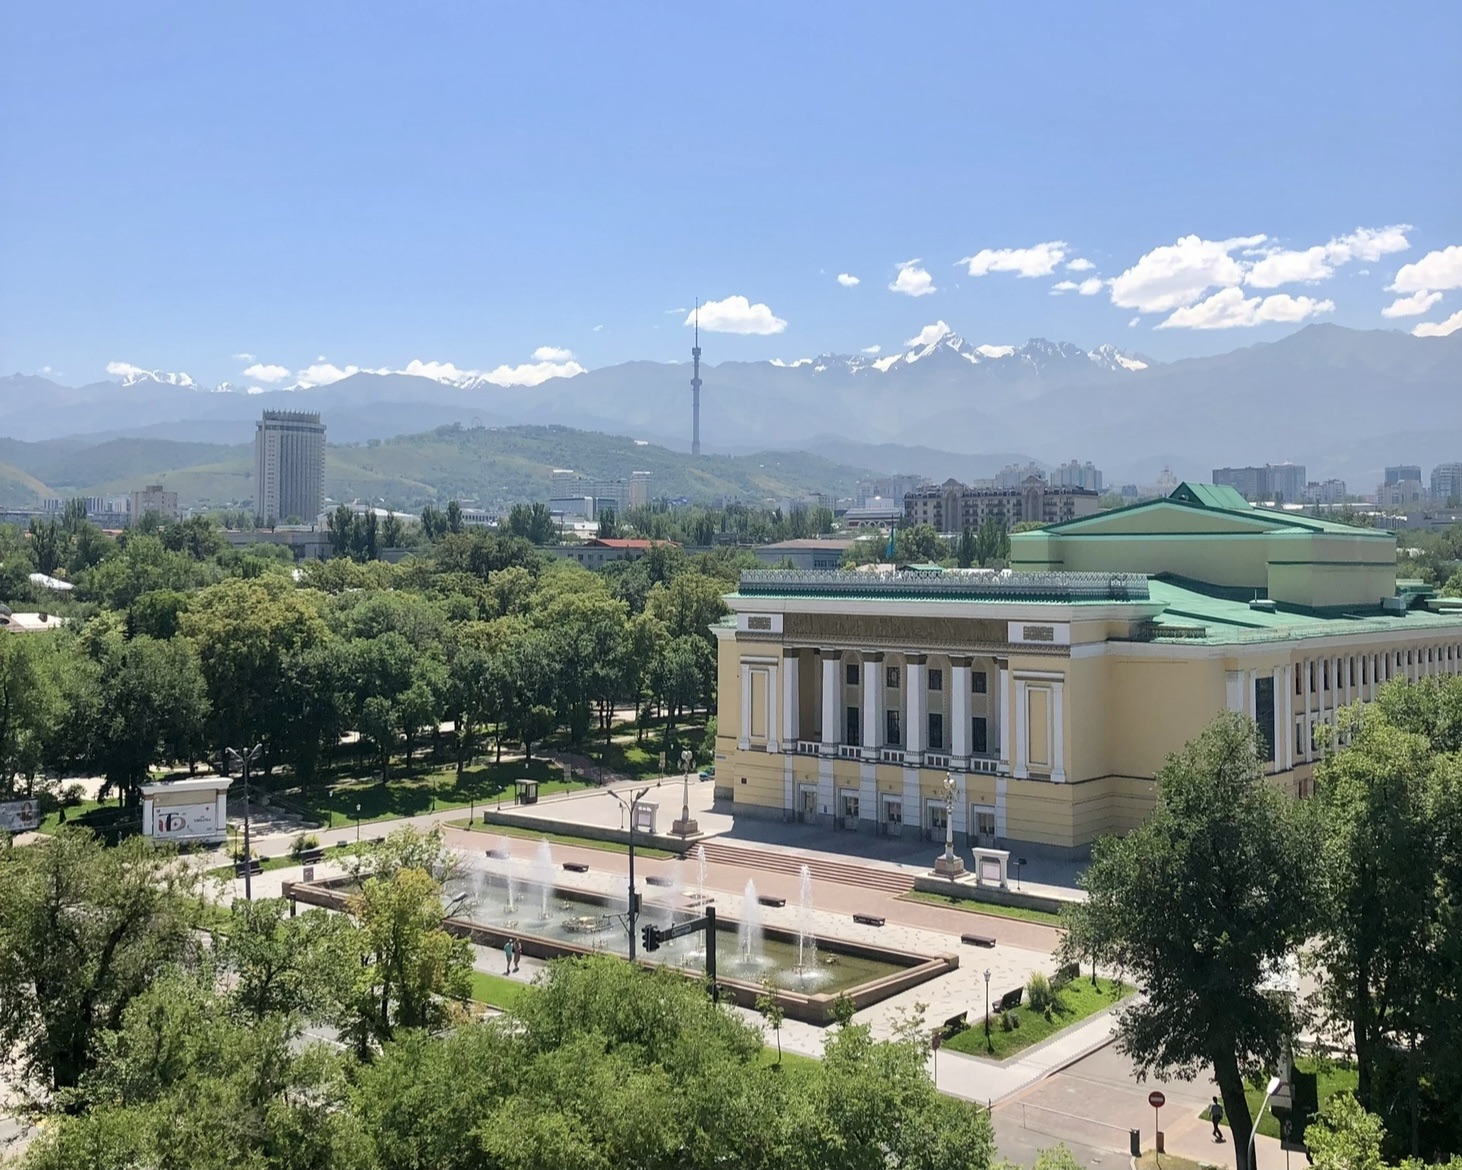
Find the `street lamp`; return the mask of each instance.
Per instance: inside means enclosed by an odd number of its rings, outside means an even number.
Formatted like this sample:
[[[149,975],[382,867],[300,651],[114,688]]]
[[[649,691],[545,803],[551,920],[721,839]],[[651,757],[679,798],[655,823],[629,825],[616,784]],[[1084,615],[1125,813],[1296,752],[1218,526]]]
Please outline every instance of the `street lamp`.
[[[987,1053],[992,1051],[989,998],[989,985],[992,971],[987,967],[983,973],[985,989],[985,1030],[987,1045]]]
[[[1255,1141],[1260,1123],[1265,1109],[1274,1095],[1284,1083],[1282,1078],[1278,1076],[1272,1076],[1268,1082],[1260,1110],[1253,1123],[1249,1138],[1247,1160],[1247,1170],[1254,1170]]]
[[[356,836],[356,843],[359,848],[361,841],[361,806],[360,802],[356,802],[355,807],[355,811],[356,827],[357,831]]]
[[[619,794],[610,789],[609,794],[619,803],[623,817],[627,812],[629,823],[628,854],[629,859],[628,892],[629,959],[632,963],[636,957],[636,922],[638,915],[638,897],[635,886],[635,811],[640,801],[650,791],[650,786],[646,785],[634,793],[628,802]]]
[[[688,788],[690,771],[693,763],[693,752],[688,748],[681,751],[681,761],[683,772],[683,802],[681,818],[672,825],[672,831],[684,838],[698,832],[698,825],[696,821],[691,819],[688,804]]]
[[[250,798],[249,783],[251,763],[259,759],[262,753],[262,744],[256,744],[253,748],[242,751],[232,748],[225,748],[225,756],[227,761],[241,766],[243,783],[244,809],[244,838],[243,853],[245,892],[246,901],[252,901],[251,878],[251,845]]]
[[[945,801],[945,849],[943,855],[935,860],[935,872],[941,876],[953,878],[963,873],[964,869],[963,860],[955,855],[953,837],[953,805],[958,789],[958,783],[953,773],[947,773],[943,786]]]

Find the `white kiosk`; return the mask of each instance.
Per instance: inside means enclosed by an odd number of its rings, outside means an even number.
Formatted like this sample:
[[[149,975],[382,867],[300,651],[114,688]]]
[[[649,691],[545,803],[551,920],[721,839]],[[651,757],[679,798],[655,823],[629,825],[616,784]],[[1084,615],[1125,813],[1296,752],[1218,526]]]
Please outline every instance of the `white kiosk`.
[[[189,779],[142,786],[143,806],[143,834],[154,841],[223,843],[227,838],[227,790],[231,782],[229,777],[211,775]]]

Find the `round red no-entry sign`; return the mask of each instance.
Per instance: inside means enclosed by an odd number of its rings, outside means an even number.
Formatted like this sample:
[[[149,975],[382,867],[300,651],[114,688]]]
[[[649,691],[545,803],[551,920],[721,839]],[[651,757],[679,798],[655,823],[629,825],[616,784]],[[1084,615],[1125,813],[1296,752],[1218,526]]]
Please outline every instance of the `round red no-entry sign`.
[[[1165,1103],[1165,1095],[1160,1091],[1152,1091],[1149,1095],[1148,1101],[1151,1107],[1158,1109],[1162,1107]]]

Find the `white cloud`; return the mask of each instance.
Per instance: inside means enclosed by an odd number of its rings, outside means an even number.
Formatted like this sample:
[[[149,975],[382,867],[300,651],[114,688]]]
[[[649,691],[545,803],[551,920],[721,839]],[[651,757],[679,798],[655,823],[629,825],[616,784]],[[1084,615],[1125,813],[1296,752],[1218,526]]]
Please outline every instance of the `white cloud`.
[[[272,364],[261,364],[257,363],[246,368],[242,372],[245,377],[253,378],[266,383],[272,383],[281,381],[290,375],[290,370],[284,366]]]
[[[1077,272],[1089,271],[1095,268],[1095,264],[1088,259],[1079,257],[1067,262],[1065,266],[1067,270]]]
[[[1357,228],[1355,232],[1331,240],[1328,248],[1332,262],[1338,266],[1355,259],[1372,263],[1381,260],[1385,255],[1407,250],[1410,246],[1405,234],[1413,229],[1410,224],[1398,224],[1377,229]]]
[[[541,361],[513,366],[502,365],[481,375],[482,380],[500,386],[536,386],[553,378],[574,376],[587,372],[586,368],[574,361],[560,362]]]
[[[604,330],[604,324],[600,324],[593,327],[592,332],[598,333]]]
[[[813,364],[813,360],[810,356],[796,359],[789,363],[779,358],[775,358],[771,359],[769,364],[776,367],[783,368],[790,368],[794,369],[804,365],[809,365]]]
[[[856,276],[846,273],[840,273],[836,278],[839,284],[845,287],[853,287],[860,284],[860,279]]]
[[[111,375],[124,377],[141,375],[149,372],[130,363],[118,361],[109,361],[106,366],[106,372]]]
[[[105,367],[107,373],[122,379],[123,385],[130,385],[138,381],[153,381],[164,384],[189,388],[194,388],[196,384],[189,374],[182,372],[147,370],[128,362],[118,361],[109,361]]]
[[[865,354],[875,355],[881,352],[881,345],[877,344],[862,348],[861,352]]]
[[[1254,288],[1274,288],[1285,284],[1301,282],[1310,283],[1326,279],[1334,274],[1326,246],[1315,246],[1303,251],[1275,250],[1257,261],[1245,276],[1245,283]]]
[[[1393,282],[1388,289],[1398,293],[1405,293],[1462,288],[1462,246],[1453,245],[1440,250],[1434,250],[1415,262],[1404,265],[1399,269]]]
[[[1413,328],[1412,335],[1419,337],[1443,337],[1462,329],[1462,309],[1442,322],[1423,322]]]
[[[256,355],[249,353],[244,353],[243,352],[232,355],[235,360],[246,362],[252,362],[256,359]]]
[[[665,315],[675,315],[688,312],[689,310],[684,307],[678,307],[663,311]]]
[[[1153,249],[1111,282],[1111,300],[1116,305],[1145,312],[1170,312],[1199,300],[1211,288],[1236,286],[1243,280],[1245,265],[1230,254],[1234,249],[1257,246],[1267,238],[1262,235],[1213,241],[1189,234],[1172,244]]]
[[[699,323],[701,328],[711,332],[750,335],[768,335],[782,333],[787,327],[786,320],[776,317],[765,303],[751,304],[746,296],[734,295],[719,301],[707,301],[699,307]],[[688,326],[695,324],[695,313],[690,313],[683,323]]]
[[[1012,272],[1021,277],[1040,277],[1050,275],[1066,256],[1067,244],[1063,241],[1048,241],[1027,248],[1005,249],[985,249],[958,262],[967,265],[968,275],[983,276],[993,272]]]
[[[920,262],[918,258],[899,263],[896,279],[887,286],[892,291],[915,297],[933,294],[936,290],[931,275],[924,269],[918,266]]]
[[[927,325],[914,337],[907,340],[904,344],[911,348],[922,348],[936,343],[951,332],[949,327],[942,319],[933,324]]]
[[[1066,292],[1075,291],[1080,287],[1077,282],[1070,280],[1063,280],[1053,285],[1051,291],[1053,295],[1058,295]]]
[[[999,346],[987,344],[983,344],[976,347],[977,352],[988,358],[996,359],[1011,356],[1015,351],[1015,347],[1010,345]]]
[[[481,376],[480,371],[460,368],[449,362],[430,361],[424,362],[419,359],[413,359],[401,370],[397,372],[412,376],[423,377],[442,382],[461,382]]]
[[[1196,304],[1178,308],[1156,328],[1217,329],[1254,326],[1265,323],[1296,322],[1316,314],[1332,312],[1335,304],[1331,300],[1317,301],[1306,296],[1294,297],[1288,294],[1275,294],[1265,297],[1245,298],[1240,287],[1228,287]]]
[[[540,361],[560,362],[572,360],[574,355],[568,348],[545,345],[535,349],[532,355],[535,360]]]
[[[322,357],[314,363],[296,373],[297,384],[299,388],[312,388],[316,386],[328,385],[363,371],[358,365],[348,365],[342,368],[333,364]],[[379,374],[385,374],[392,371],[385,369],[364,371]],[[413,366],[421,364],[413,362]]]
[[[1392,304],[1381,310],[1381,315],[1385,318],[1391,319],[1410,316],[1419,316],[1429,311],[1443,296],[1442,292],[1419,290],[1410,296],[1398,297]]]
[[[1096,277],[1092,277],[1082,281],[1078,289],[1079,295],[1084,296],[1089,296],[1096,295],[1104,286],[1105,282],[1101,279]]]
[[[1139,323],[1142,318],[1135,316],[1129,320],[1128,325],[1129,328],[1135,328]]]

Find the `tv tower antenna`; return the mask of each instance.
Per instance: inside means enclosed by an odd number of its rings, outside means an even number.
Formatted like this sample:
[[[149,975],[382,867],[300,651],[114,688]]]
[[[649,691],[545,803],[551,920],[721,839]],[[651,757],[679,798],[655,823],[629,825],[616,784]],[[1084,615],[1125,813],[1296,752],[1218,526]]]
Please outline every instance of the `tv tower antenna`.
[[[693,398],[693,429],[692,454],[696,456],[701,454],[700,433],[700,395],[702,384],[699,372],[701,353],[698,335],[698,299],[697,297],[694,317],[695,331],[695,342],[692,350],[693,362],[693,376],[691,382]]]

